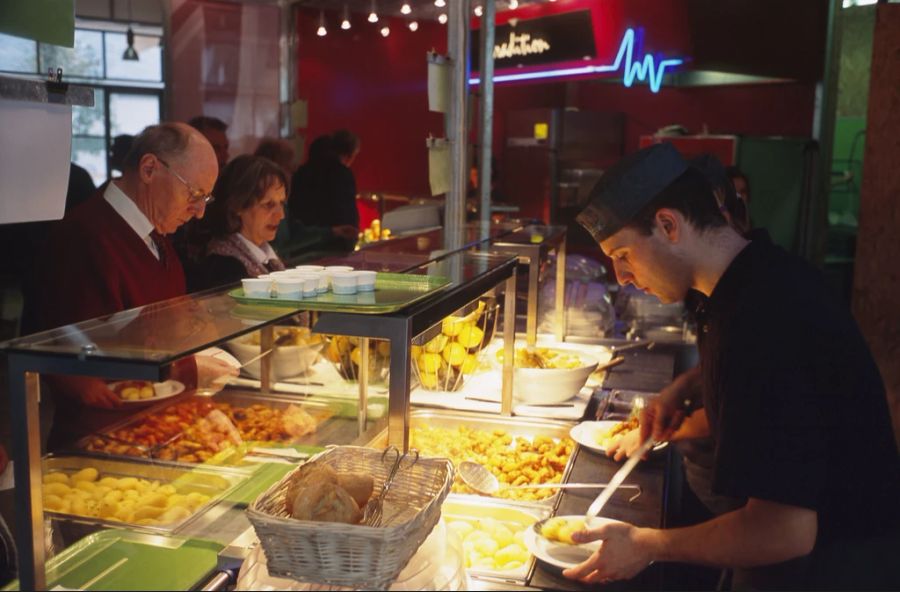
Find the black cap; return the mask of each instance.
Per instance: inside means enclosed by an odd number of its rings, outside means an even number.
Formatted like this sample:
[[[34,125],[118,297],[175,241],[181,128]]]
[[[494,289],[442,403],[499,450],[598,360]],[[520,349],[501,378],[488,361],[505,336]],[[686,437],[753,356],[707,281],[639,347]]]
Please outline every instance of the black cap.
[[[575,218],[593,237],[598,243],[608,238],[625,226],[664,189],[687,170],[688,166],[676,148],[670,143],[660,143],[642,149],[623,159],[603,175],[591,192],[589,205]]]

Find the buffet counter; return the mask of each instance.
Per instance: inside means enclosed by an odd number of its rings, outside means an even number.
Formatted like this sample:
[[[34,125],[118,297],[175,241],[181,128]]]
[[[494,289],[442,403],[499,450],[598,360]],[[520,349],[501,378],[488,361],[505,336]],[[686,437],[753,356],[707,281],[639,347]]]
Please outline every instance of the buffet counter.
[[[573,441],[569,435],[579,419],[625,419],[631,402],[616,398],[616,389],[659,390],[680,367],[673,352],[631,350],[613,370],[587,378],[594,366],[621,340],[566,347],[545,336],[567,363],[559,369],[566,377],[588,367],[576,387],[558,402],[530,401],[534,416],[513,415],[514,376],[523,395],[528,384],[512,361],[519,353],[514,332],[516,270],[522,262],[517,255],[481,252],[478,247],[423,262],[418,254],[380,254],[384,261],[360,258],[378,269],[411,270],[399,283],[395,274],[378,275],[375,292],[348,299],[330,293],[301,303],[251,298],[239,288],[203,293],[5,343],[16,419],[18,540],[24,588],[223,588],[243,578],[248,587],[262,587],[269,575],[247,512],[280,489],[299,464],[347,446],[395,447],[400,467],[403,453],[414,447],[427,456],[478,460],[508,484],[604,483],[619,465]],[[526,540],[532,523],[551,516],[582,513],[597,491],[520,490],[494,500],[475,495],[458,478],[445,489],[445,513],[399,577],[407,587],[460,589],[498,587],[580,589],[530,553]],[[44,372],[117,379],[115,390],[134,411],[124,420],[97,430],[54,455],[41,456],[37,420],[38,374]],[[618,491],[609,505],[608,516],[647,526],[666,525],[672,453],[667,450],[632,473],[642,495]],[[244,374],[221,389],[173,387],[167,371],[179,359],[220,345],[236,356]],[[479,413],[417,405],[417,393],[432,401],[461,394],[460,384],[476,389],[476,395],[493,397]],[[300,311],[314,310],[312,334],[289,345],[282,339]],[[664,583],[656,566],[627,584],[637,589],[660,589]],[[173,578],[165,563],[190,565],[191,583]],[[134,552],[157,570],[138,569],[122,557]],[[292,580],[275,587],[307,588]],[[497,381],[478,383],[485,375]]]

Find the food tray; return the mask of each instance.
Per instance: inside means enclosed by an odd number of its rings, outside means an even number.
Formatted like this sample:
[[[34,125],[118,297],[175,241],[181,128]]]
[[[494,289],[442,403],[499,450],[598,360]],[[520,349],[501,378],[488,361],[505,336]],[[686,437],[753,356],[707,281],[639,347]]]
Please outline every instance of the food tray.
[[[550,516],[550,509],[545,507],[524,507],[520,504],[510,504],[505,501],[485,498],[476,498],[468,495],[450,494],[442,507],[442,516],[449,529],[461,535],[460,531],[453,526],[453,522],[461,520],[472,523],[487,518],[495,521],[511,530],[524,527],[529,528],[538,521]],[[467,570],[470,575],[482,580],[495,581],[512,584],[523,585],[528,581],[535,563],[534,557],[528,552],[528,559],[521,567],[509,570],[494,569],[467,564]],[[461,536],[464,548],[471,547],[465,543],[465,537]]]
[[[228,294],[239,303],[260,306],[298,309],[315,311],[348,312],[367,314],[382,314],[398,311],[444,288],[451,283],[447,277],[411,274],[383,273],[379,272],[376,278],[375,291],[363,292],[351,295],[341,295],[328,292],[313,297],[296,300],[269,298],[246,297],[242,287],[231,290]]]
[[[383,519],[379,527],[351,524],[297,520],[289,517],[285,505],[285,497],[292,475],[288,475],[261,495],[247,510],[247,515],[257,534],[268,559],[270,574],[306,582],[371,589],[386,589],[400,573],[440,519],[441,506],[449,491],[453,478],[453,466],[447,459],[418,457],[415,463],[399,470],[383,499]],[[347,446],[330,448],[310,460],[329,465],[340,473],[359,471],[371,474],[374,479],[375,491],[379,491],[391,471],[392,462],[386,462],[382,450]]]
[[[70,590],[192,590],[216,569],[218,554],[222,546],[210,541],[178,537],[160,537],[122,530],[106,530],[85,537],[47,562],[47,585],[49,589]],[[17,580],[2,590],[18,590]]]
[[[179,531],[199,517],[211,507],[229,496],[233,490],[245,482],[249,475],[242,472],[201,467],[190,469],[168,464],[120,461],[87,456],[60,456],[48,455],[42,462],[43,473],[60,472],[71,474],[88,467],[95,467],[102,477],[126,478],[131,477],[174,485],[178,493],[196,492],[209,496],[209,500],[184,519],[167,524],[153,525],[129,522],[50,511],[45,512],[48,517],[54,518],[81,525],[106,528],[129,528],[155,534],[169,534]],[[86,534],[92,529],[73,529]]]
[[[569,439],[570,424],[566,422],[519,417],[508,417],[488,416],[484,414],[433,410],[413,410],[410,416],[410,431],[418,427],[447,428],[453,429],[463,426],[482,431],[504,430],[513,437],[525,437],[531,439],[537,436],[546,436],[555,439]],[[508,499],[501,499],[505,503],[520,505],[533,505],[555,508],[561,496],[561,492],[557,490],[553,495],[538,501],[524,501]],[[577,453],[577,445],[572,452],[562,472],[562,482],[566,483]],[[377,448],[385,448],[387,440],[387,432],[383,431],[368,445]],[[464,499],[484,499],[484,496],[473,494],[455,494]]]
[[[140,448],[133,442],[111,436],[116,432],[136,426],[151,416],[165,412],[174,403],[168,402],[150,408],[107,427],[101,431],[83,438],[74,445],[78,453],[119,458],[140,458],[170,461],[193,466],[211,464],[254,470],[259,464],[243,461],[243,455],[230,453],[226,450],[213,455],[207,462],[187,461],[181,456],[173,456],[172,449],[182,436],[183,427],[176,425],[168,426],[160,438],[161,442],[148,447]],[[328,402],[314,401],[288,396],[264,396],[260,394],[227,389],[211,397],[196,396],[179,399],[178,404],[203,402],[226,403],[234,407],[247,407],[260,404],[280,410],[292,405],[299,406],[318,421],[316,431],[290,441],[275,441],[276,444],[285,445],[315,446],[322,442],[331,442],[340,430],[339,424],[355,424],[355,419],[347,420],[332,419],[336,414],[337,408]],[[98,439],[116,446],[117,450],[91,450],[91,443]],[[258,444],[266,440],[253,440]]]

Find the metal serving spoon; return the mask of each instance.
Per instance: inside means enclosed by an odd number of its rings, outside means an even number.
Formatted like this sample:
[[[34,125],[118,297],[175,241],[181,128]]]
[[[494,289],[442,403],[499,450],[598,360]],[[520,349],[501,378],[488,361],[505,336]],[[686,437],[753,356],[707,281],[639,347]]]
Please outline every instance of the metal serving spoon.
[[[492,496],[501,491],[501,485],[495,476],[487,468],[480,464],[472,461],[462,461],[457,466],[458,473],[464,482],[471,488],[480,494]],[[502,490],[535,489],[604,489],[608,484],[569,483],[565,484],[555,483],[546,483],[544,484],[516,485],[502,486]],[[636,494],[629,499],[629,503],[637,499],[643,493],[639,485],[620,485],[619,488],[637,490]]]

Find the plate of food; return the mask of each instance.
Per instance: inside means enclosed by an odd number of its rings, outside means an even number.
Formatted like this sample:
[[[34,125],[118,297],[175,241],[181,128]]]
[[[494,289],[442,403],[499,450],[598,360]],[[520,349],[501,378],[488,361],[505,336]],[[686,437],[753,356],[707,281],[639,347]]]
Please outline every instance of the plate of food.
[[[639,427],[639,418],[631,417],[623,421],[588,421],[577,424],[570,431],[570,437],[582,446],[605,455],[609,446],[629,432]],[[668,443],[663,442],[653,448],[654,452],[663,449]]]
[[[594,517],[589,520],[583,515],[570,515],[550,518],[536,523],[533,527],[526,530],[524,537],[524,541],[527,548],[537,559],[561,569],[566,569],[574,567],[586,560],[602,545],[602,541],[595,541],[579,545],[572,542],[572,534],[588,527],[595,528],[605,524],[620,522],[612,519],[600,517]]]
[[[160,400],[171,398],[185,391],[185,385],[179,381],[171,380],[156,383],[140,380],[127,380],[110,383],[108,387],[119,396],[123,404],[130,405],[137,405],[154,403]]]

